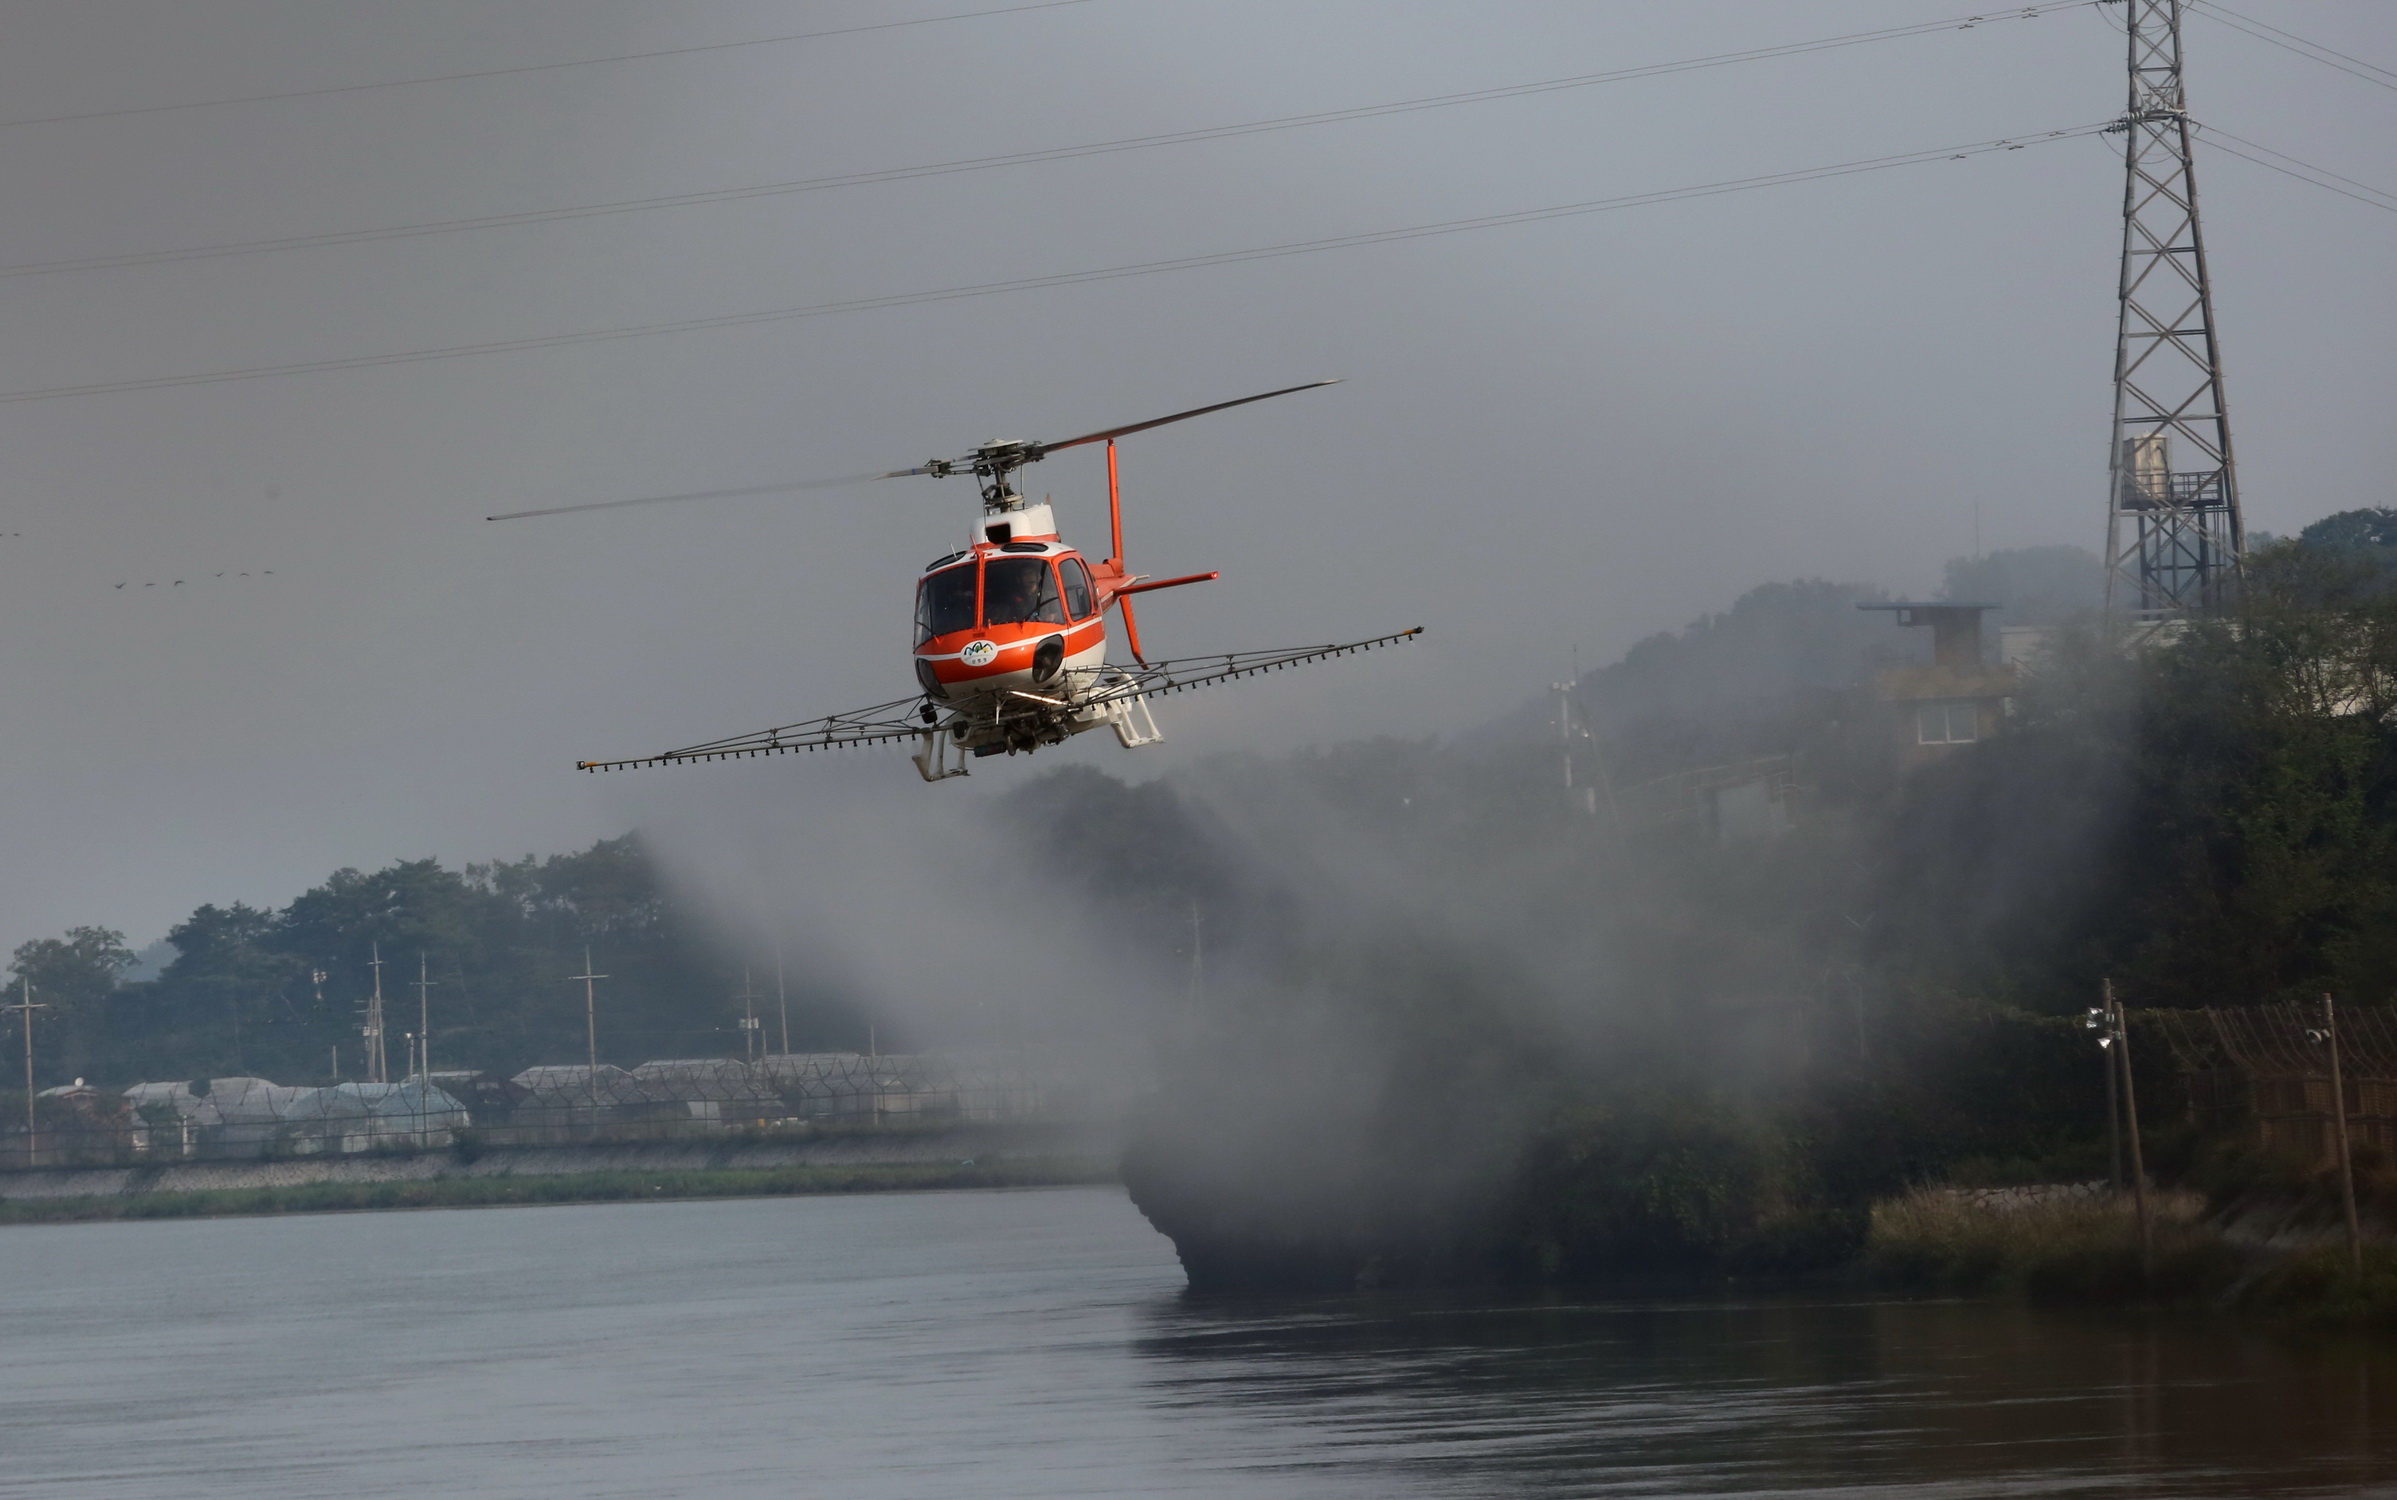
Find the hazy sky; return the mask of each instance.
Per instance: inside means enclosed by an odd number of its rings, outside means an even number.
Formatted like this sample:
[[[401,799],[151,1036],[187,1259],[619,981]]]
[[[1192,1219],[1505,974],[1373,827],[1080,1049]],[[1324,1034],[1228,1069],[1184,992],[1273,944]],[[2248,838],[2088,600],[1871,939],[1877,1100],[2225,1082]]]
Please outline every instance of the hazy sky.
[[[338,865],[562,850],[704,801],[790,805],[888,781],[922,799],[987,797],[1052,762],[987,762],[972,782],[922,789],[899,752],[832,776],[807,760],[580,777],[576,758],[637,753],[903,695],[912,573],[965,537],[974,495],[961,480],[487,526],[486,512],[900,466],[1000,435],[1050,438],[1329,374],[1347,384],[1133,439],[1123,450],[1133,564],[1225,576],[1145,607],[1151,646],[1171,654],[1430,628],[1419,646],[1160,705],[1171,743],[1136,757],[1095,742],[1063,753],[1141,775],[1200,752],[1458,728],[1751,585],[1810,573],[1928,589],[1945,557],[1983,546],[2099,542],[2121,183],[2113,142],[2099,139],[1445,237],[984,297],[470,357],[28,400],[24,393],[554,336],[1077,272],[1600,199],[2096,123],[2122,107],[2118,7],[2084,7],[1921,37],[1349,123],[853,187],[406,238],[0,277],[0,612],[11,646],[0,704],[0,942],[98,921],[148,940],[201,900],[279,903]],[[176,110],[172,106],[770,38],[991,8],[1001,0],[172,0],[24,0],[0,66],[6,269],[652,198],[1125,139],[1576,75],[1962,15],[1958,0],[1381,0],[1109,0],[641,60]],[[2390,495],[2394,214],[2214,153],[2201,166],[2250,524],[2273,530]],[[2364,182],[2397,190],[2397,95],[2199,17],[2188,31],[2196,117]],[[2397,68],[2397,9],[2380,0],[2238,0],[2240,13]],[[1101,465],[1085,451],[1030,471],[1084,546],[1104,546]]]

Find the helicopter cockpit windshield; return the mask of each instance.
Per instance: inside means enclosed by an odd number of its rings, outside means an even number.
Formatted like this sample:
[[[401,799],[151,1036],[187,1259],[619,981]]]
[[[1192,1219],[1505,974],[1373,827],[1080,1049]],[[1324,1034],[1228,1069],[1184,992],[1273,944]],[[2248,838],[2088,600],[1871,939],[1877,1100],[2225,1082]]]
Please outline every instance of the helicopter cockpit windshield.
[[[919,586],[916,645],[921,646],[939,636],[973,629],[976,624],[976,599],[977,567],[970,563],[928,575]]]
[[[983,622],[987,625],[1043,623],[1067,624],[1063,604],[1053,569],[1045,557],[992,558],[985,565]]]

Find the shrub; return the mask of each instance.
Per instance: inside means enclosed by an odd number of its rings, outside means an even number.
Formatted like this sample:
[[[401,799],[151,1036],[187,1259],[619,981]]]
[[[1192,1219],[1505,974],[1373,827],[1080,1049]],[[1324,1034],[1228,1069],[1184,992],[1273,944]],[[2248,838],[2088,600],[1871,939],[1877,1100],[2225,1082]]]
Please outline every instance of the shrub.
[[[1921,1188],[1872,1208],[1866,1263],[1876,1279],[1892,1284],[1971,1292],[2008,1291],[2053,1301],[2199,1300],[2223,1291],[2235,1282],[2243,1259],[2201,1216],[2203,1199],[2189,1192],[2157,1192],[2150,1195],[2155,1250],[2153,1274],[2143,1274],[2134,1201],[2129,1196],[2065,1194],[2011,1200],[1987,1198],[1947,1188]]]

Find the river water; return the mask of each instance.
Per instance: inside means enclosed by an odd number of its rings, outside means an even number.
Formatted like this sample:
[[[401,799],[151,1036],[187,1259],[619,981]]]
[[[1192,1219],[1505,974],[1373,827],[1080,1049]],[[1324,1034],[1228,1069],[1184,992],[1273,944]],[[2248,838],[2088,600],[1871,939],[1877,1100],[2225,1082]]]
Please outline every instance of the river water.
[[[1171,1250],[1115,1190],[1068,1189],[6,1228],[0,1231],[0,1494],[50,1497],[798,1497],[1819,1495],[1928,1496],[2397,1494],[2397,1355],[2196,1321],[1838,1297],[1516,1301],[1486,1297],[1201,1301],[1185,1297]]]

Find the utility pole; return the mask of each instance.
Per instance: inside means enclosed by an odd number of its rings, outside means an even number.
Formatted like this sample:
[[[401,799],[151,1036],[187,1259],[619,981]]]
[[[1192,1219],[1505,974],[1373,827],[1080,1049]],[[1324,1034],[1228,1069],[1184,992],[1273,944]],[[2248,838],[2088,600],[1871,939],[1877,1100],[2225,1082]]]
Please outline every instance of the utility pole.
[[[2126,113],[2108,129],[2124,138],[2126,174],[2106,552],[2108,617],[2122,625],[2150,624],[2221,607],[2235,582],[2245,544],[2211,286],[2201,231],[2183,74],[2181,31],[2185,0],[2103,0],[2123,6],[2128,42],[2129,95]]]
[[[1558,712],[1557,721],[1560,732],[1560,764],[1562,785],[1570,798],[1575,786],[1572,747],[1575,726],[1572,709],[1573,683],[1559,682],[1551,685],[1558,698]]]
[[[387,1054],[384,1039],[384,1013],[381,972],[384,963],[379,956],[379,943],[370,944],[371,966],[374,980],[366,1024],[363,1029],[368,1051],[367,1064],[371,1082],[388,1083]]]
[[[2351,1273],[2359,1278],[2362,1273],[2361,1241],[2353,1178],[2349,1131],[2343,1093],[2343,1081],[2333,998],[2326,992],[2323,996],[2323,1039],[2329,1050],[2332,1111]]]
[[[1579,693],[1582,677],[1578,668],[1578,647],[1573,648],[1573,678],[1568,682],[1551,684],[1558,697],[1561,777],[1569,808],[1581,814],[1595,816],[1603,799],[1609,822],[1620,832],[1622,821],[1604,751],[1599,748],[1580,708]],[[1576,748],[1586,751],[1590,775],[1586,779],[1576,775]]]
[[[21,1000],[17,1004],[0,1008],[20,1012],[23,1021],[27,1143],[26,1148],[26,1166],[33,1166],[36,1131],[36,1104],[34,1058],[33,1013],[49,1006],[30,1001],[30,980],[21,978]]]
[[[788,1029],[787,994],[785,983],[784,963],[781,945],[777,942],[775,951],[778,1007],[780,1019],[781,1054],[787,1057],[791,1051]]]
[[[2127,1008],[2115,999],[2109,978],[2104,985],[2105,1000],[2115,1019],[2114,1048],[2121,1077],[2124,1113],[2130,1148],[2132,1177],[2143,1274],[2152,1276],[2154,1253],[2134,1080],[2128,1042]]]
[[[1589,747],[1596,762],[1594,782],[1584,786],[1576,773],[1576,749],[1588,745],[1593,738],[1578,709],[1579,676],[1577,648],[1574,656],[1575,674],[1571,681],[1551,684],[1558,700],[1557,721],[1560,733],[1560,773],[1568,807],[1576,813],[1595,815],[1602,792],[1610,814],[1619,825],[1619,817],[1614,808],[1611,781],[1602,756],[1598,756],[1593,745]]]
[[[744,1062],[755,1064],[755,1044],[759,1037],[760,1024],[755,1012],[756,995],[753,987],[751,970],[745,965],[743,989],[736,997],[744,1003],[744,1012],[740,1025],[744,1040]]]
[[[596,973],[588,945],[585,947],[585,973],[568,978],[583,981],[586,989],[586,1016],[589,1071],[588,1076],[594,1107],[598,1102],[597,1079],[596,1070],[595,981],[611,976]]]
[[[429,988],[438,983],[429,980],[425,953],[420,949],[420,976],[415,986],[419,989],[420,1005],[420,1022],[417,1049],[421,1072],[428,1082],[431,1073],[429,1055]]]
[[[2116,999],[2110,978],[2102,982],[2101,1005],[2088,1011],[2084,1025],[2099,1032],[2099,1046],[2108,1058],[2107,1083],[2109,1138],[2114,1150],[2115,1192],[2120,1193],[2121,1173],[2119,1124],[2127,1120],[2133,1185],[2143,1273],[2153,1275],[2153,1241],[2148,1209],[2141,1140],[2128,1043],[2127,1008]],[[2117,1082],[2121,1099],[2117,1106]]]
[[[2112,1049],[2108,1045],[2100,1051],[2105,1063],[2105,1085],[2111,1190],[2119,1196],[2125,1185],[2119,1095],[2120,1091]]]

